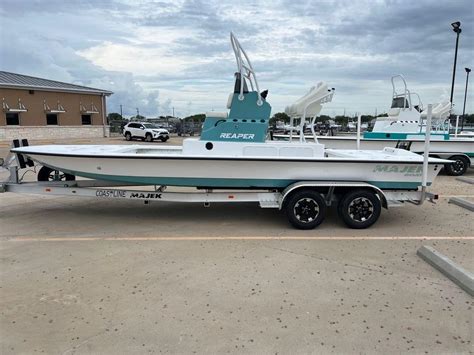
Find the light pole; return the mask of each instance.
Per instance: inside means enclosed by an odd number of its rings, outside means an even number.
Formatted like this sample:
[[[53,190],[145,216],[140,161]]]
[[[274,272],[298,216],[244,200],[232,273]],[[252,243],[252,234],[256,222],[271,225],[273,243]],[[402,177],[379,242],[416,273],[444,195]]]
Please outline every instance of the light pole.
[[[450,97],[451,107],[453,107],[453,95],[454,91],[455,75],[456,70],[457,54],[458,50],[459,36],[462,31],[460,27],[462,23],[458,21],[451,24],[452,28],[453,26],[453,30],[456,34],[456,40],[455,53],[453,71],[452,80],[451,93]]]
[[[466,67],[465,69],[466,73],[466,77],[465,94],[463,108],[463,112],[461,124],[461,131],[463,130],[463,126],[465,117],[465,111],[467,94],[468,84],[469,73],[471,72],[471,69]]]
[[[123,120],[122,109],[122,105],[120,105],[120,112],[121,120]]]

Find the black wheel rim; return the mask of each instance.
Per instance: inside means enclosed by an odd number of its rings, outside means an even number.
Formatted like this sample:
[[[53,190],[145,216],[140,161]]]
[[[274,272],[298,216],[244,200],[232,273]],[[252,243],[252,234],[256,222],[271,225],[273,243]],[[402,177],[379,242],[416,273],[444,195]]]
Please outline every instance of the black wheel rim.
[[[464,167],[464,162],[461,160],[456,160],[452,165],[453,170],[455,173],[459,173],[463,171]]]
[[[319,215],[320,211],[320,207],[316,200],[306,197],[297,201],[294,206],[293,211],[295,217],[299,222],[306,223],[310,223],[314,221]]]
[[[359,197],[352,200],[349,204],[348,209],[348,213],[351,219],[357,222],[364,222],[368,220],[373,216],[374,212],[374,205],[370,199],[363,197]]]
[[[48,180],[51,181],[65,181],[66,179],[66,174],[56,170],[55,171],[51,171],[48,177]]]

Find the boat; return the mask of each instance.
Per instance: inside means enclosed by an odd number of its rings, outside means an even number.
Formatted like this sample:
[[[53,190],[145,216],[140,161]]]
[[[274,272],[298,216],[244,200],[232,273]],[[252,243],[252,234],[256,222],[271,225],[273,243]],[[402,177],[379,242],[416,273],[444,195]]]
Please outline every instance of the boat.
[[[385,189],[417,189],[421,184],[422,157],[407,151],[388,147],[378,151],[362,150],[328,149],[320,142],[293,142],[272,141],[267,139],[271,107],[267,99],[268,90],[261,92],[251,63],[236,37],[231,33],[231,41],[237,62],[234,90],[229,96],[227,113],[207,112],[200,138],[186,138],[181,146],[121,145],[45,145],[13,148],[11,152],[21,154],[45,166],[73,176],[127,183],[180,186],[190,186],[204,188],[271,188],[282,189],[295,182],[305,180],[363,181]],[[323,83],[319,83],[289,108],[294,115],[318,115],[323,104],[331,101],[335,91]],[[432,182],[439,171],[439,167],[446,161],[438,159],[429,159],[428,184]]]
[[[418,154],[422,154],[424,150],[427,111],[417,93],[409,92],[405,78],[401,75],[394,75],[391,80],[393,90],[391,107],[387,113],[387,117],[377,117],[375,124],[371,132],[364,132],[358,142],[357,136],[337,136],[305,135],[305,140],[316,140],[327,148],[340,149],[355,149],[358,145],[359,149],[378,150],[388,147],[402,147]],[[439,157],[454,161],[451,163],[447,163],[444,167],[448,174],[457,176],[465,173],[469,167],[474,164],[474,138],[468,135],[449,135],[449,117],[451,110],[451,102],[443,101],[432,106],[432,128],[430,132],[430,156]],[[275,139],[289,139],[289,135],[275,135]],[[396,86],[400,81],[403,85],[401,90]],[[356,125],[352,124],[353,128],[356,129]]]
[[[433,182],[446,160],[423,156],[401,149],[387,147],[381,150],[359,150],[329,149],[317,141],[277,141],[269,139],[269,124],[271,107],[267,99],[268,91],[261,91],[254,70],[246,53],[232,32],[230,37],[237,64],[234,86],[227,103],[228,112],[207,112],[200,138],[185,138],[181,146],[159,146],[147,144],[125,145],[47,145],[29,146],[26,140],[14,141],[15,148],[10,150],[16,158],[7,159],[11,179],[0,187],[0,192],[35,193],[55,195],[126,199],[156,200],[180,202],[259,202],[261,207],[285,209],[291,224],[300,229],[314,228],[323,220],[327,206],[337,202],[338,213],[347,225],[353,228],[367,228],[378,219],[381,207],[397,206],[407,201],[420,204],[426,199],[437,199],[436,195],[431,194],[425,190]],[[292,114],[299,116],[316,116],[324,104],[332,100],[335,91],[322,82],[313,87],[290,107]],[[23,182],[20,170],[37,165],[42,166],[38,174],[38,183]],[[185,186],[198,188],[200,192],[163,192],[169,186]],[[152,191],[114,189],[115,186],[154,186]],[[19,166],[10,166],[16,160]]]

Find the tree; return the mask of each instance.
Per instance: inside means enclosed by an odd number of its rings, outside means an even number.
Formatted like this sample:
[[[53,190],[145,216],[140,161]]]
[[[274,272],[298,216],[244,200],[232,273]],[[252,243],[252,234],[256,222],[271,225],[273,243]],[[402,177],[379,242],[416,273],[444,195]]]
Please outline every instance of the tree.
[[[141,115],[137,115],[130,117],[130,120],[133,121],[142,121],[146,119],[146,117]]]
[[[188,116],[184,118],[185,121],[202,122],[205,120],[206,116],[205,114],[193,114],[195,115]]]
[[[361,115],[361,122],[364,123],[370,123],[375,117],[371,115]]]
[[[466,123],[470,125],[473,125],[474,123],[474,114],[466,114],[464,117],[464,121],[465,125]]]
[[[277,112],[279,113],[275,113],[269,122],[270,126],[275,126],[277,121],[281,121],[285,123],[289,123],[290,121],[290,117],[284,112]]]
[[[341,115],[339,115],[335,117],[335,122],[340,125],[342,126],[346,126],[348,124],[349,118],[349,117]]]
[[[317,117],[317,121],[320,122],[328,122],[326,121],[333,119],[330,116],[326,115],[321,115]],[[312,119],[312,118],[313,117],[309,118]]]
[[[109,113],[108,116],[109,121],[121,121],[123,119],[121,115],[118,113]]]

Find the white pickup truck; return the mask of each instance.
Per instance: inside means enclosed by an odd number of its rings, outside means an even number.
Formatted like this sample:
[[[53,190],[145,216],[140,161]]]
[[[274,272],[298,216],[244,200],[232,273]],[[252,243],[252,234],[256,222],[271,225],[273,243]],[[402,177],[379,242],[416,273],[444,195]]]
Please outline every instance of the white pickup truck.
[[[152,142],[153,140],[158,139],[165,143],[169,138],[169,134],[168,130],[158,127],[153,124],[149,123],[131,122],[124,126],[123,132],[124,136],[127,141],[137,138],[144,140],[148,142]]]

